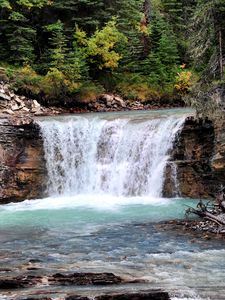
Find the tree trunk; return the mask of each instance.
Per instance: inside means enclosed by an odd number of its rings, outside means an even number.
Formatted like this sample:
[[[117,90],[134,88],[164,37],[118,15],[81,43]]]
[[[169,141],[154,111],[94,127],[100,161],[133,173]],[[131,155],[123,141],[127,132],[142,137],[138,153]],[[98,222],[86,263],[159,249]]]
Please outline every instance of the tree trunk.
[[[220,78],[222,82],[223,79],[223,58],[222,43],[222,34],[220,29],[219,31],[219,58],[220,74]]]
[[[150,23],[151,15],[151,0],[145,0],[144,3],[144,8],[143,6],[144,13],[144,17],[141,23],[141,26],[147,28]],[[144,57],[145,57],[149,54],[150,48],[150,39],[148,35],[144,33],[142,35],[142,41],[144,49]]]

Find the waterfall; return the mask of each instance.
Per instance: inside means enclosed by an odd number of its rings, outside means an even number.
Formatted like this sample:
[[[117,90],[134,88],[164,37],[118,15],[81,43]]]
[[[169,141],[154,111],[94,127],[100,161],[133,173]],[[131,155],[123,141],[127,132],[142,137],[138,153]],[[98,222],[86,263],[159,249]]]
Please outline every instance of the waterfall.
[[[174,190],[174,195],[175,197],[179,197],[180,195],[180,187],[177,175],[177,166],[175,162],[170,162],[171,172],[171,179],[174,186],[173,192]]]
[[[164,180],[164,170],[168,160],[170,151],[177,133],[182,128],[185,118],[184,116],[173,116],[150,119],[137,119],[130,117],[113,119],[111,118],[93,117],[84,115],[70,118],[66,117],[59,120],[54,119],[50,120],[42,120],[38,122],[40,126],[44,144],[45,156],[49,180],[48,185],[48,191],[49,195],[107,194],[117,196],[146,196],[161,197]]]

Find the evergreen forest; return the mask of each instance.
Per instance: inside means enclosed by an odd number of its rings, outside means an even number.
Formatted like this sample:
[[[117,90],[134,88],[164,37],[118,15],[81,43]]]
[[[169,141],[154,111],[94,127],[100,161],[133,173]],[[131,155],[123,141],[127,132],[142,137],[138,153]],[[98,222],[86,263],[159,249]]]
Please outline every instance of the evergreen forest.
[[[0,0],[0,80],[10,80],[16,89],[21,90],[27,95],[41,99],[47,99],[49,103],[56,101],[62,101],[67,98],[73,101],[83,99],[91,101],[104,91],[118,93],[126,99],[135,100],[146,102],[163,98],[173,98],[185,96],[196,83],[200,81],[207,85],[216,82],[223,82],[224,78],[225,28],[225,0],[63,0]]]

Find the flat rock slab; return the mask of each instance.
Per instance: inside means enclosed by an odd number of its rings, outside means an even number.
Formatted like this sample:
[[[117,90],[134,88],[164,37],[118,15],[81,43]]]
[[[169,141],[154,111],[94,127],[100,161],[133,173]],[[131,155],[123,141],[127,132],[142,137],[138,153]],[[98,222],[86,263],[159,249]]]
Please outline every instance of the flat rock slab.
[[[151,290],[153,291],[134,293],[127,293],[119,294],[103,295],[95,297],[96,300],[169,300],[170,298],[168,293],[166,292],[161,291],[157,290],[158,291]],[[74,300],[74,299],[69,297],[65,299],[68,300]]]
[[[115,275],[112,273],[84,273],[62,274],[58,273],[51,276],[40,276],[24,275],[12,278],[0,278],[0,290],[4,290],[17,289],[26,288],[38,285],[46,284],[53,286],[68,286],[73,285],[80,286],[95,285],[93,286],[100,285],[108,285],[126,283],[126,281],[120,277]]]
[[[169,294],[166,292],[159,290],[151,290],[151,291],[132,293],[112,294],[107,295],[103,295],[92,297],[83,296],[79,295],[71,295],[64,298],[65,300],[170,300]],[[27,298],[21,298],[17,300],[53,300],[52,298],[46,297],[41,297],[35,298],[37,297],[31,297]],[[64,299],[63,298],[59,298],[62,299]]]
[[[122,277],[117,276],[112,273],[77,273],[66,275],[65,275],[58,273],[49,278],[49,283],[55,285],[55,284],[64,285],[104,285],[119,284],[125,281],[121,278]]]

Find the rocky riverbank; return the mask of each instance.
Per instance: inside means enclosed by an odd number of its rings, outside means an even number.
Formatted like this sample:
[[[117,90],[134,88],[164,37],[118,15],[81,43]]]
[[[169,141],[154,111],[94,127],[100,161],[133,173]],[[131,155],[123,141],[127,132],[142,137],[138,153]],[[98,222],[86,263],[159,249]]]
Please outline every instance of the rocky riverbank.
[[[144,104],[139,101],[123,100],[119,95],[109,94],[101,94],[95,101],[89,102],[77,102],[76,105],[68,107],[60,107],[50,106],[46,107],[41,105],[37,100],[33,99],[28,99],[27,97],[16,94],[10,87],[10,85],[2,82],[0,82],[0,115],[13,115],[11,116],[24,115],[38,116],[47,115],[53,115],[69,113],[96,112],[110,112],[115,111],[138,110],[158,109],[163,108],[170,108],[185,105],[181,102],[174,102],[163,100],[154,102],[154,101],[148,104]]]
[[[155,225],[158,230],[161,230],[169,232],[173,232],[174,234],[181,235],[187,235],[191,242],[192,243],[198,243],[199,241],[208,240],[217,240],[225,242],[225,234],[223,230],[224,228],[216,225],[214,222],[205,219],[201,219],[185,218],[187,219],[179,220],[171,220],[166,222],[162,222]]]

